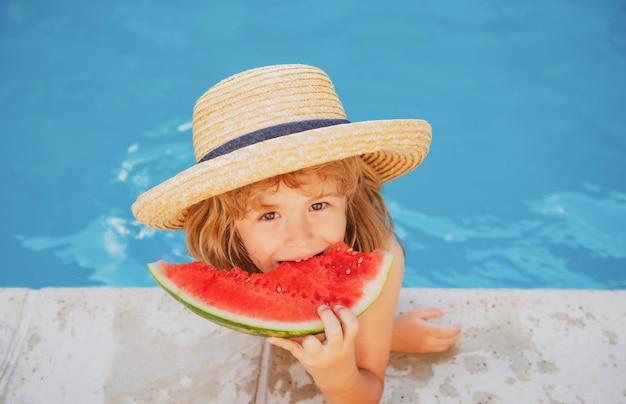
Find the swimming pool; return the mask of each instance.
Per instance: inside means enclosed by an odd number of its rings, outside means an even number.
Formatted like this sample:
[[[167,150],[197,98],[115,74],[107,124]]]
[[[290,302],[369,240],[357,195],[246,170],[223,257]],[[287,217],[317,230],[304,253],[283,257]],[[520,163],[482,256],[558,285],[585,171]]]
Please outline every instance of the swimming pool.
[[[592,288],[626,288],[626,4],[622,1],[473,1],[400,1],[388,8],[376,2],[274,2],[266,6],[254,1],[218,2],[113,1],[88,4],[75,0],[51,2],[19,1],[4,3],[0,14],[0,112],[4,221],[0,236],[5,265],[0,274],[0,286],[154,286],[142,263],[158,259],[187,260],[182,233],[156,232],[135,223],[128,207],[138,194],[193,163],[189,117],[196,99],[215,82],[241,70],[268,64],[297,62],[320,66],[329,73],[352,121],[389,118],[424,118],[433,124],[433,148],[422,167],[385,187],[384,193],[408,252],[405,286],[451,287]]]

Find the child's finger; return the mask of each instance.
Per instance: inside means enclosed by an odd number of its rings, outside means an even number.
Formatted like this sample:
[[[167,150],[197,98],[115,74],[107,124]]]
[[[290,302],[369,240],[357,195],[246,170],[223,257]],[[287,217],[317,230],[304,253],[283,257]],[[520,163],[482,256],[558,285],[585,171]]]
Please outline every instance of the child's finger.
[[[461,325],[457,324],[452,326],[443,325],[428,323],[426,323],[425,330],[430,335],[434,337],[441,338],[445,338],[454,337],[460,335],[461,331]]]
[[[302,340],[301,347],[304,355],[306,355],[314,357],[320,355],[323,351],[323,345],[321,341],[317,339],[314,335],[308,335]],[[303,363],[303,358],[295,357]]]
[[[324,330],[326,338],[326,344],[330,346],[335,346],[339,344],[343,341],[343,332],[341,324],[339,320],[330,308],[325,305],[319,306],[318,312],[322,321],[324,325]]]
[[[437,318],[442,317],[446,315],[446,312],[440,309],[436,308],[421,308],[419,309],[415,309],[417,314],[420,318],[425,319]]]
[[[342,330],[343,336],[344,341],[351,341],[355,339],[358,333],[359,327],[359,323],[358,319],[351,310],[347,308],[340,305],[336,305],[334,310],[340,319],[343,326]]]
[[[296,342],[287,339],[275,337],[268,338],[268,342],[273,345],[289,351],[296,359],[300,360],[302,358],[303,350],[302,346]]]
[[[432,341],[434,352],[441,352],[446,350],[453,345],[454,345],[459,338],[461,334],[461,329],[460,325],[457,325],[453,327],[446,327],[442,329],[440,334]]]
[[[433,344],[431,352],[442,352],[447,350],[452,346],[455,344],[458,339],[459,335],[454,337],[446,338],[438,340],[434,343]]]

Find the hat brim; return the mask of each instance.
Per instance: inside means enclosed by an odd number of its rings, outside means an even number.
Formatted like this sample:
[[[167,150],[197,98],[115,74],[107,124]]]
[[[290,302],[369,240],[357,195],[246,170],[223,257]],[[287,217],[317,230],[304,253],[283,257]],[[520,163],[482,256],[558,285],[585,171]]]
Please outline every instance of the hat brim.
[[[258,181],[282,174],[354,156],[360,156],[378,172],[383,182],[387,182],[419,166],[428,152],[431,140],[431,127],[425,120],[379,120],[357,122],[315,129],[265,141],[195,165],[187,169],[140,195],[132,206],[132,211],[137,219],[149,226],[161,229],[178,230],[183,228],[188,208],[203,200]]]

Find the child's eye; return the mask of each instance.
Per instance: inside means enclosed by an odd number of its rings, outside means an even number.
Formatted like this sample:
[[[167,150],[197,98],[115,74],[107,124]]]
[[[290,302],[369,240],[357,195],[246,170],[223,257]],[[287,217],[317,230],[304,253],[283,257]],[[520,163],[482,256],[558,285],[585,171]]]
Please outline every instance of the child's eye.
[[[327,205],[327,203],[325,202],[319,202],[311,205],[311,210],[315,211],[324,209]]]
[[[260,218],[260,220],[269,221],[276,219],[277,215],[277,213],[275,212],[270,212],[263,214]]]

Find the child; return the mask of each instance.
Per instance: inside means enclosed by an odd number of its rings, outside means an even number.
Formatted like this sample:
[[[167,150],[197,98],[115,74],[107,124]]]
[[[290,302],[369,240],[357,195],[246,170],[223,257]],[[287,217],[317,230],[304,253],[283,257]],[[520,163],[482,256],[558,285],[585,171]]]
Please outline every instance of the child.
[[[326,330],[323,335],[294,340],[270,338],[269,342],[291,352],[310,374],[328,402],[378,402],[382,394],[386,367],[390,350],[409,352],[436,352],[448,349],[460,336],[460,327],[436,326],[424,320],[445,314],[437,309],[415,309],[393,320],[404,270],[404,253],[393,234],[393,225],[380,192],[383,184],[417,167],[427,154],[431,138],[430,125],[423,120],[392,120],[349,123],[328,76],[318,68],[302,65],[280,65],[249,70],[222,81],[205,93],[195,105],[193,120],[193,138],[197,164],[141,195],[133,205],[133,213],[143,224],[162,229],[185,229],[190,255],[215,267],[227,269],[238,266],[252,272],[270,272],[283,261],[301,260],[324,253],[334,242],[343,241],[355,249],[368,252],[381,247],[394,255],[394,263],[387,282],[378,299],[358,318],[347,308],[321,306],[318,312]]]

